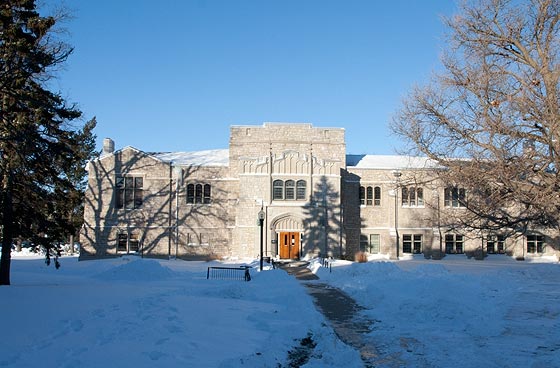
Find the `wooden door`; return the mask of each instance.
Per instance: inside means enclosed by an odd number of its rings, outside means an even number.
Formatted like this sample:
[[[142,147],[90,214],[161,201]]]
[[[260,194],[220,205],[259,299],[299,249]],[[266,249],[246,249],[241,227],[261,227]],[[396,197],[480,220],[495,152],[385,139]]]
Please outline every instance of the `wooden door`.
[[[300,237],[300,232],[281,232],[279,236],[280,238],[280,251],[279,251],[281,259],[299,259]]]

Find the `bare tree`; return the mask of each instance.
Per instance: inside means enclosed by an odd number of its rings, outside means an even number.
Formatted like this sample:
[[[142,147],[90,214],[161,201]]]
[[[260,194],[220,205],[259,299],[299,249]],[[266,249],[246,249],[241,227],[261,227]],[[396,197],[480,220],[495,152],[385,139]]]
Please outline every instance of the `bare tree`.
[[[473,0],[462,2],[458,15],[444,20],[449,29],[447,50],[442,58],[443,72],[436,74],[429,84],[412,90],[392,123],[392,131],[410,143],[408,149],[410,153],[426,155],[441,164],[444,169],[438,171],[439,177],[447,186],[465,188],[467,195],[463,198],[456,198],[468,211],[462,211],[461,225],[481,229],[505,228],[521,231],[532,225],[558,226],[560,222],[560,184],[559,177],[560,123],[559,88],[560,66],[558,62],[560,42],[559,34],[560,0]]]

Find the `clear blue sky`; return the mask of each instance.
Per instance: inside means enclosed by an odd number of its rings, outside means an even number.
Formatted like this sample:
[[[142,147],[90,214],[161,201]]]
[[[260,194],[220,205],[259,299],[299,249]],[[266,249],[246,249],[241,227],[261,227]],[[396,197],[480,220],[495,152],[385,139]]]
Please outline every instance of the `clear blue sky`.
[[[105,0],[87,1],[67,0],[65,4],[74,16],[63,25],[68,32],[67,41],[76,48],[55,85],[70,101],[77,102],[86,119],[97,115],[99,148],[104,137],[114,138],[117,149],[130,145],[146,151],[188,151],[228,147],[229,125],[260,125],[264,122],[308,122],[318,126],[346,128],[347,153],[391,154],[399,144],[398,139],[390,134],[388,124],[403,98],[413,85],[424,82],[439,65],[439,57],[444,46],[441,16],[453,14],[457,8],[454,0],[344,0],[258,0],[190,1]],[[48,6],[59,1],[47,0]]]

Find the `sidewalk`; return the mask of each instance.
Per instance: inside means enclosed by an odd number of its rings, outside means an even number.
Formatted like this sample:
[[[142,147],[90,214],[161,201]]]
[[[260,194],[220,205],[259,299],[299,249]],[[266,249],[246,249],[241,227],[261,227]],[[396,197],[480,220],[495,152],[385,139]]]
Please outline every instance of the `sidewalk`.
[[[340,340],[358,350],[364,363],[365,367],[371,367],[378,366],[380,362],[378,356],[379,356],[373,343],[368,339],[368,335],[371,331],[370,326],[374,323],[360,313],[364,308],[359,305],[350,297],[345,293],[339,289],[323,283],[317,282],[308,282],[320,279],[308,269],[306,262],[292,262],[279,266],[289,274],[294,276],[306,286],[308,292],[313,298],[315,306],[326,318]],[[385,365],[386,361],[381,363]]]

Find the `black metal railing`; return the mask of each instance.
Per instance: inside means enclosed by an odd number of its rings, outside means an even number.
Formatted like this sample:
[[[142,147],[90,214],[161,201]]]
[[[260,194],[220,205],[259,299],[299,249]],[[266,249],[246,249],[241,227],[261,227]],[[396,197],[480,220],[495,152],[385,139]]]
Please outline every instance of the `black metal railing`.
[[[332,263],[334,263],[334,259],[331,257],[327,257],[329,258],[323,258],[321,262],[321,265],[329,269],[329,273],[332,272]]]
[[[231,280],[250,281],[251,278],[248,266],[242,266],[238,267],[208,267],[207,274],[207,279]]]

